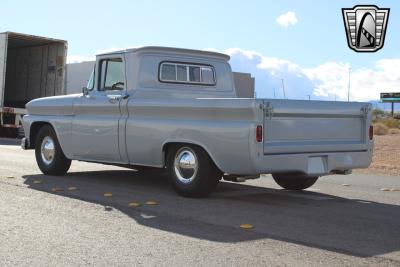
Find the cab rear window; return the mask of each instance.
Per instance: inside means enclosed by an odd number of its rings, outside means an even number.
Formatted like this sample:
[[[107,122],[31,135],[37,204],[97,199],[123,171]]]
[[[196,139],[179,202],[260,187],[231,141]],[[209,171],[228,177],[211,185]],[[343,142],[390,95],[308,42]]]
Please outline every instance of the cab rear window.
[[[215,70],[213,66],[190,63],[166,62],[161,62],[159,69],[159,79],[161,82],[172,83],[198,84],[201,85],[216,85]]]

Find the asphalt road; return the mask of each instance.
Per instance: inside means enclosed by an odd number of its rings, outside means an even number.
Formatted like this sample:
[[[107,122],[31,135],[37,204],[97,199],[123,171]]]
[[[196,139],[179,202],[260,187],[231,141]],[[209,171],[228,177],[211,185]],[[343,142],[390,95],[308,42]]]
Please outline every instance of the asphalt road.
[[[285,266],[400,266],[400,190],[400,177],[368,175],[330,176],[322,178],[309,190],[302,192],[292,192],[279,189],[270,176],[240,184],[221,182],[217,192],[204,199],[188,199],[177,196],[172,190],[165,177],[149,172],[141,172],[105,165],[74,162],[68,175],[61,177],[44,176],[40,173],[35,163],[33,151],[23,151],[12,141],[0,139],[0,265],[59,266],[91,265],[106,266],[112,265],[125,266],[141,265],[152,266],[233,266]],[[238,226],[244,223],[253,225],[253,230],[243,230]],[[133,208],[127,204],[133,201],[141,203],[141,207]],[[158,205],[145,205],[148,200],[157,201]],[[106,192],[113,193],[112,197],[104,197]],[[56,187],[62,191],[53,192]]]

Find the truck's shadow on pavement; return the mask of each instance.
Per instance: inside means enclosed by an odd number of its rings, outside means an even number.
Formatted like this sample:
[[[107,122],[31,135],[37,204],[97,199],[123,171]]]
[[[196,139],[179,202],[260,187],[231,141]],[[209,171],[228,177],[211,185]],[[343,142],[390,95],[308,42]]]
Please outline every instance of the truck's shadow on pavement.
[[[128,171],[102,171],[70,173],[62,178],[43,175],[24,175],[25,183],[32,189],[103,205],[106,211],[116,209],[126,214],[142,225],[199,239],[232,243],[252,240],[273,239],[355,256],[368,257],[393,252],[400,250],[400,206],[353,199],[346,199],[326,194],[311,192],[293,192],[241,184],[221,183],[217,192],[204,199],[190,199],[177,196],[170,187],[166,177],[150,172]],[[240,223],[251,223],[255,228],[249,232],[239,228]],[[127,203],[137,201],[143,205],[138,208],[130,208]],[[143,204],[148,200],[156,200],[159,205],[151,206]],[[114,195],[108,198],[104,197],[104,192],[110,192]],[[67,191],[70,186],[76,187],[77,191]],[[53,188],[59,188],[63,191],[53,192]]]

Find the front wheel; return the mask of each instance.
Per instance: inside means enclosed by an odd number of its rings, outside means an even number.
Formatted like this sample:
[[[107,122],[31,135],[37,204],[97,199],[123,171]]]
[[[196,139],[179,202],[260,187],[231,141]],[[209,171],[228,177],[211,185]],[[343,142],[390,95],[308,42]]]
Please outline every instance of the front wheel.
[[[222,175],[222,174],[204,150],[200,147],[188,145],[174,145],[168,150],[167,159],[167,167],[172,184],[176,192],[181,195],[187,197],[204,197],[213,191],[216,187]]]
[[[36,139],[35,146],[35,154],[37,163],[40,169],[44,174],[53,175],[62,175],[66,173],[70,167],[71,163],[71,160],[66,158],[60,146],[55,132],[53,128],[49,125],[45,125],[40,129]]]
[[[310,187],[317,181],[319,177],[317,176],[309,176],[302,174],[272,174],[273,178],[277,184],[281,186],[282,188],[290,190],[302,190]]]

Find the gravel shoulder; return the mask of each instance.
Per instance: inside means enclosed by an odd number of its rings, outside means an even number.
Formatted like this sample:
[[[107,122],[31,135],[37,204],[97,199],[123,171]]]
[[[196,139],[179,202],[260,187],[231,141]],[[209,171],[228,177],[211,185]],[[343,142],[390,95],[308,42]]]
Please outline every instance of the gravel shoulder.
[[[365,169],[359,169],[355,170],[355,173],[378,174],[397,176],[400,176],[400,134],[390,135],[375,136],[374,146],[373,159],[372,163],[369,168]]]

